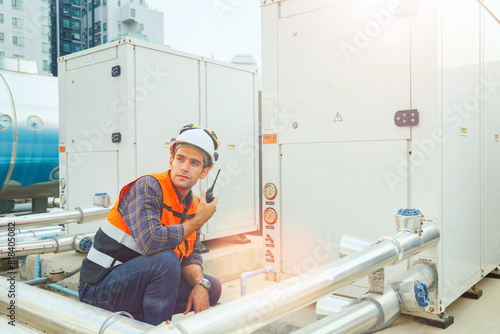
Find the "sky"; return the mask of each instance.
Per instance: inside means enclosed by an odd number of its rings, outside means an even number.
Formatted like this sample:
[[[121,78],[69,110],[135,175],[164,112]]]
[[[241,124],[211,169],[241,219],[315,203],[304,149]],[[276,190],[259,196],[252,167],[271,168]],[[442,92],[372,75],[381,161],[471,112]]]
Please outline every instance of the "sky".
[[[234,54],[245,53],[252,54],[257,61],[257,66],[261,66],[260,23],[260,0],[148,0],[146,1],[150,9],[156,9],[164,13],[164,43],[175,49],[206,57],[212,57],[218,60],[230,62]]]

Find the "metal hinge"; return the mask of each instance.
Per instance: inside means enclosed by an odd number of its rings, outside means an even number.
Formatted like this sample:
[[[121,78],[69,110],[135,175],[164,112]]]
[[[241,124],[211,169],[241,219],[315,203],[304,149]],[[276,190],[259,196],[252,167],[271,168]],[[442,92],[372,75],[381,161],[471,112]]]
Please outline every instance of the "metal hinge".
[[[419,124],[419,113],[417,109],[411,109],[409,110],[401,110],[396,112],[394,117],[394,121],[395,123],[398,127],[415,126]]]

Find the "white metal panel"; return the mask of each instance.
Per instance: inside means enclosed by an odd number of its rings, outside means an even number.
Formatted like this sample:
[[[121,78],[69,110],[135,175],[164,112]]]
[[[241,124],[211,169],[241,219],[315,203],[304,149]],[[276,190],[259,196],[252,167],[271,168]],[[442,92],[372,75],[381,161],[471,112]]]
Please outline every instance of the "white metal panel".
[[[284,143],[324,142],[364,140],[410,139],[410,128],[394,126],[394,115],[396,111],[410,109],[410,17],[390,14],[387,1],[363,1],[359,0],[341,4],[316,11],[299,14],[279,20],[279,103],[280,113],[287,114],[286,118],[280,118],[280,131],[279,142]]]
[[[483,194],[482,251],[481,264],[486,274],[500,264],[500,191],[500,114],[499,110],[500,102],[500,47],[498,43],[498,36],[500,36],[500,27],[497,21],[490,15],[486,13],[485,17],[484,34],[485,47],[484,48],[484,68],[482,94],[484,102],[483,109],[484,114],[483,123],[483,143],[484,147],[483,152],[484,156],[483,175]]]
[[[168,146],[172,138],[176,136],[181,127],[188,124],[200,124],[200,102],[199,61],[177,55],[141,47],[136,47],[135,52],[136,75],[137,79],[135,84],[136,104],[135,102],[136,118],[137,171],[136,177],[146,174],[168,171],[170,154]]]
[[[221,143],[219,159],[202,187],[206,189],[211,185],[216,175],[217,170],[221,169],[214,192],[218,198],[218,208],[217,213],[210,221],[206,229],[207,236],[212,235],[231,235],[232,230],[237,231],[245,228],[258,229],[259,222],[256,209],[259,204],[255,199],[255,193],[259,191],[259,181],[258,170],[259,162],[257,106],[255,75],[251,72],[235,70],[227,67],[208,63],[206,67],[207,107],[206,113],[207,127],[215,131]]]
[[[67,205],[68,210],[73,210],[77,207],[86,208],[93,206],[93,198],[96,193],[108,193],[112,204],[118,199],[118,181],[117,166],[118,156],[116,151],[114,152],[91,152],[87,154],[78,167],[68,174],[67,187],[68,200]],[[97,231],[102,221],[87,223],[81,225],[76,223],[68,224],[68,234],[88,233]],[[67,153],[68,160],[71,160],[71,156],[80,153]]]
[[[111,68],[117,65],[122,65],[119,60],[114,59],[94,64],[90,67],[83,67],[73,70],[67,70],[65,76],[65,93],[63,100],[66,117],[71,114],[70,118],[66,118],[65,130],[66,152],[87,152],[109,150],[118,150],[117,144],[112,143],[110,135],[118,130],[118,117],[117,106],[128,101],[121,101],[118,96],[118,83],[123,77],[112,77]],[[70,168],[73,164],[77,164],[80,159],[76,161],[68,160]],[[100,52],[108,53],[108,49]],[[78,61],[78,57],[72,61]],[[115,47],[113,47],[114,52],[116,53]],[[100,54],[96,52],[96,57]]]
[[[376,240],[380,236],[394,234],[396,230],[393,218],[399,208],[407,206],[407,183],[400,184],[395,188],[390,188],[384,176],[385,171],[398,162],[398,154],[403,154],[406,150],[406,141],[380,141],[341,143],[299,144],[282,145],[281,196],[281,207],[283,272],[295,274],[312,269],[313,264],[319,265],[338,259],[338,245],[342,236],[348,234]]]
[[[443,33],[442,52],[443,84],[442,89],[443,112],[459,108],[455,121],[443,122],[443,131],[446,138],[443,142],[443,164],[442,168],[443,196],[443,216],[442,241],[444,245],[442,258],[443,264],[443,282],[441,290],[446,303],[454,300],[469,288],[464,283],[474,276],[479,275],[480,269],[480,156],[479,98],[475,95],[480,86],[479,79],[479,3],[463,0],[443,1],[442,24]]]

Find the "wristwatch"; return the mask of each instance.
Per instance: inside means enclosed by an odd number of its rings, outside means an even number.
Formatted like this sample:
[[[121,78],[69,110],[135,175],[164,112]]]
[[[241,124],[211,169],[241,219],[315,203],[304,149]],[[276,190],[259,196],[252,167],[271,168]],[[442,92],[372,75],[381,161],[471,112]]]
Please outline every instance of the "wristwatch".
[[[209,292],[211,288],[211,286],[210,281],[208,279],[205,278],[195,281],[194,285],[196,285],[198,284],[202,286],[208,290]]]

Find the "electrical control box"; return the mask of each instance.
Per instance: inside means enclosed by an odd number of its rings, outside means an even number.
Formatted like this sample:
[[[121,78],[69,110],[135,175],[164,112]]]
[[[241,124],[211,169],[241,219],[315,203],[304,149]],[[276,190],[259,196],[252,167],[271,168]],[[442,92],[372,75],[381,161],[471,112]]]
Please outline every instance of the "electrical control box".
[[[414,257],[406,263],[386,269],[388,280],[405,270],[413,261],[424,260],[437,264],[440,283],[425,311],[439,313],[487,274],[500,264],[500,100],[500,24],[500,6],[492,1],[436,0],[389,1],[385,0],[278,0],[262,2],[262,133],[263,235],[267,237],[263,257],[264,265],[272,264],[276,270],[266,278],[276,281],[311,270],[339,258],[338,245],[344,233],[376,241],[380,236],[396,234],[394,216],[400,208],[418,208],[424,214],[426,223],[437,224],[442,234],[439,245]],[[362,288],[367,284],[362,281],[352,285]]]
[[[122,187],[143,175],[169,170],[169,142],[185,124],[195,124],[212,129],[220,140],[219,159],[208,176],[193,188],[198,196],[201,188],[206,189],[213,183],[217,170],[221,170],[214,192],[218,199],[218,211],[201,230],[202,241],[259,230],[259,162],[258,75],[257,70],[209,59],[138,40],[124,39],[59,58],[60,145],[60,186],[61,208],[71,210],[95,205],[114,205]],[[96,231],[102,222],[80,224],[69,224],[69,234]]]

